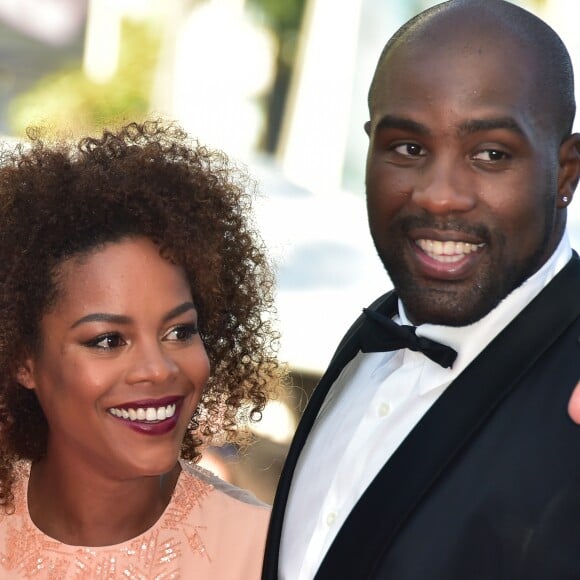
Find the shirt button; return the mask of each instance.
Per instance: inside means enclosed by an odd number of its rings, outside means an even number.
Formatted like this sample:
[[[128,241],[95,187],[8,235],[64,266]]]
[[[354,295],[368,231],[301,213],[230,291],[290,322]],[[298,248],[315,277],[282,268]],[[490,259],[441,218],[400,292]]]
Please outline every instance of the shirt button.
[[[388,415],[390,411],[391,407],[390,407],[389,403],[384,402],[382,403],[381,403],[378,409],[378,414],[380,417],[384,417]]]
[[[336,513],[332,512],[331,512],[327,515],[326,520],[326,524],[330,527],[335,522],[336,518]]]

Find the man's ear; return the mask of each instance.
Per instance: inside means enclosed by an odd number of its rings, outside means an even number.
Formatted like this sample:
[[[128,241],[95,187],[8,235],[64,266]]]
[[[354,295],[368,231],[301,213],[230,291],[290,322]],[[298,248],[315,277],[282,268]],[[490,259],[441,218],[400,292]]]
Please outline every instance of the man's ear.
[[[31,358],[27,358],[23,363],[18,366],[16,374],[16,379],[19,384],[28,389],[32,390],[36,388],[36,383],[34,377],[34,371],[33,373],[34,366]]]
[[[371,121],[369,120],[364,123],[364,130],[366,134],[370,137],[371,131]]]
[[[558,179],[558,192],[557,207],[561,209],[565,208],[571,203],[575,190],[580,178],[580,134],[574,133],[567,138],[560,146],[559,159],[559,163],[560,167]]]

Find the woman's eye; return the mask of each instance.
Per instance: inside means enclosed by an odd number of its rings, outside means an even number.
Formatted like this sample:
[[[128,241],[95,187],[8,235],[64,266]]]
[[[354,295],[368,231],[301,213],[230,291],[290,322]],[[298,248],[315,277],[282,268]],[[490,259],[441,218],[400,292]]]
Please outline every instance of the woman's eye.
[[[479,152],[474,155],[473,158],[479,160],[489,162],[500,161],[509,158],[509,155],[503,151],[499,150],[491,149],[487,149]]]
[[[190,341],[192,337],[198,333],[198,329],[196,324],[183,324],[172,328],[165,336],[164,339],[169,341],[184,342]]]
[[[415,143],[403,143],[393,147],[393,150],[400,155],[407,157],[420,157],[425,155],[425,150],[419,145]]]
[[[100,335],[91,340],[86,343],[87,346],[104,350],[108,350],[117,348],[126,345],[126,343],[123,338],[119,334],[115,333],[110,333],[108,334]]]

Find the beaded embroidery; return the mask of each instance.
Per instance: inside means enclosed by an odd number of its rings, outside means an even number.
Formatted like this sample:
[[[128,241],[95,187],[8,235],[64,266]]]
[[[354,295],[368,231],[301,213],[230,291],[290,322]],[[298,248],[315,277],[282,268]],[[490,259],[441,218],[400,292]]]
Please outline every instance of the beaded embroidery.
[[[204,498],[215,488],[196,477],[184,477],[184,472],[180,475],[171,501],[160,519],[151,529],[134,539],[117,546],[96,548],[67,546],[47,536],[35,527],[28,515],[26,487],[28,479],[28,469],[23,469],[18,478],[18,483],[14,488],[15,514],[7,515],[0,511],[0,526],[6,526],[6,543],[0,555],[0,565],[10,573],[22,578],[41,578],[49,580],[62,580],[66,578],[85,578],[109,580],[120,578],[132,580],[170,580],[179,578],[178,564],[181,553],[185,550],[211,561],[202,539],[204,528],[194,525],[188,517],[193,509],[200,506]]]

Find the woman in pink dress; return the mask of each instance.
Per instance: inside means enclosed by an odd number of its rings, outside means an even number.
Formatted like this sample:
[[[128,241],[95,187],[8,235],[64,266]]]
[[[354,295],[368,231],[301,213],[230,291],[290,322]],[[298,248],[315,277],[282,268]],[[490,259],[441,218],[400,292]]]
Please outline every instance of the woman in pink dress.
[[[217,435],[233,440],[242,424],[257,418],[284,375],[275,358],[276,336],[265,313],[272,307],[273,279],[261,244],[249,220],[252,199],[248,180],[221,155],[192,143],[178,127],[150,121],[82,140],[77,145],[45,144],[38,138],[30,146],[5,153],[0,168],[0,578],[97,578],[250,580],[259,578],[269,509],[249,493],[231,486],[196,465],[203,442]]]

